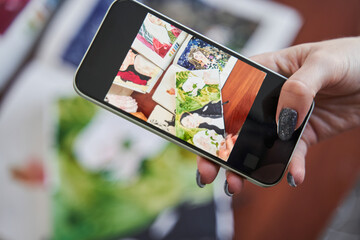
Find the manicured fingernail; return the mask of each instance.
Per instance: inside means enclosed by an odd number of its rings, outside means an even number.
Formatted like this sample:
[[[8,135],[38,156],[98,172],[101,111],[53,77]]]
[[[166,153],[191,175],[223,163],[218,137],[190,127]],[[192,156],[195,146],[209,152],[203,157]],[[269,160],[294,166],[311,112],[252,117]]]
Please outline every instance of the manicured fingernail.
[[[290,108],[285,108],[283,109],[282,109],[279,116],[278,135],[281,140],[286,141],[290,139],[294,133],[298,115],[296,111]]]
[[[290,174],[292,173],[288,172],[287,177],[288,184],[292,187],[297,187],[296,183],[295,182],[294,177]]]
[[[225,180],[224,187],[224,191],[227,196],[232,197],[233,195],[233,194],[229,192],[229,188],[227,180]]]
[[[196,175],[196,181],[197,185],[201,188],[204,188],[206,184],[203,184],[201,181],[201,176],[199,171],[197,168]]]

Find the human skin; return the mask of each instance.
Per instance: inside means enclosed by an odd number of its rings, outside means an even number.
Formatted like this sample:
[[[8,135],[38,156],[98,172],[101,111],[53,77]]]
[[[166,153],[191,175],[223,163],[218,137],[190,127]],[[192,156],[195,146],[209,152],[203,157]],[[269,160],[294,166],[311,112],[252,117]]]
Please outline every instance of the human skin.
[[[293,109],[297,114],[297,120],[290,134],[302,124],[314,99],[315,107],[297,147],[294,152],[289,168],[289,174],[288,181],[292,179],[291,186],[297,186],[305,180],[305,157],[309,146],[356,127],[360,126],[360,37],[352,37],[299,45],[275,52],[263,54],[250,58],[254,61],[289,78],[282,87],[277,108],[276,119],[278,126],[286,126],[290,119],[282,118],[279,122],[280,112],[284,109]],[[218,165],[198,156],[198,170],[200,174],[200,183],[209,184],[215,179],[219,169]],[[229,192],[235,194],[240,193],[243,186],[243,178],[227,170],[226,174]]]

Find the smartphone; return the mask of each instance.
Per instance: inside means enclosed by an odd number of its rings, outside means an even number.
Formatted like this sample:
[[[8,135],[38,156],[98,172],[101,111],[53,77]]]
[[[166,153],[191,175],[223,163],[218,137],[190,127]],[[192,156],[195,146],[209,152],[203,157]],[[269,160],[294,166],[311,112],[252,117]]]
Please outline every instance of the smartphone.
[[[113,2],[77,70],[74,81],[74,87],[77,93],[86,99],[160,136],[216,163],[242,176],[252,182],[263,187],[275,185],[282,178],[311,112],[301,127],[297,129],[290,140],[284,142],[278,138],[275,117],[280,90],[286,78],[254,62],[136,1],[130,0]]]

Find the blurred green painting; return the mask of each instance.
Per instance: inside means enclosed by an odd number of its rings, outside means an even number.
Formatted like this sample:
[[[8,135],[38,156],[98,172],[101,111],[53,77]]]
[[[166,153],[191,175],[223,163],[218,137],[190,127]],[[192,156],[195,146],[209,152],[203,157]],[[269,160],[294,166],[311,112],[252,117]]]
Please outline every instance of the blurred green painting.
[[[207,188],[200,191],[195,182],[196,159],[195,155],[148,132],[128,122],[113,114],[99,109],[93,104],[78,97],[65,97],[56,99],[54,106],[56,117],[52,121],[54,132],[52,169],[54,173],[52,181],[53,239],[69,240],[94,239],[118,238],[130,236],[149,227],[164,210],[171,209],[185,203],[196,206],[212,201],[212,188]]]

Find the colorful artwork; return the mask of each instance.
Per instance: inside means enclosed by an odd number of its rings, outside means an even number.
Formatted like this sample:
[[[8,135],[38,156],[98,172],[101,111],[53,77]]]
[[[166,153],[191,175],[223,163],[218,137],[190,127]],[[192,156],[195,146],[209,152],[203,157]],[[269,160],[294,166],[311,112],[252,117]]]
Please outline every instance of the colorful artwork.
[[[220,148],[224,143],[225,130],[224,129],[224,123],[222,107],[221,92],[219,87],[220,79],[218,70],[201,70],[199,71],[182,71],[176,73],[176,115],[175,124],[176,136],[198,147],[215,155],[217,155]]]
[[[182,71],[182,68],[180,68],[174,65],[171,65],[167,70],[163,77],[152,98],[153,100],[172,113],[175,113],[175,91],[176,83],[175,85],[176,72],[181,71]]]
[[[160,57],[164,58],[165,56],[171,48],[175,41],[179,37],[181,30],[169,24],[155,16],[151,14],[148,14],[144,21],[136,38],[152,50],[157,53]]]
[[[205,41],[182,31],[177,31],[174,27],[162,20],[150,14],[147,14],[141,27],[104,100],[117,108],[125,111],[153,126],[165,131],[209,153],[226,161],[259,89],[266,74]],[[169,45],[171,49],[167,51]]]
[[[135,51],[130,49],[123,62],[114,81],[114,83],[127,88],[140,92],[144,93],[146,92],[150,92],[152,88],[163,72],[160,68],[140,54]]]
[[[125,96],[114,94],[108,93],[105,99],[105,101],[119,108],[120,109],[125,111],[129,113],[136,113],[138,108],[138,105],[135,99],[134,99],[130,96]]]
[[[188,70],[200,70],[215,69],[220,71],[220,89],[224,86],[232,70],[236,63],[237,59],[233,57],[221,50],[200,39],[193,36],[189,35],[182,46],[174,61],[179,66]]]
[[[174,135],[175,135],[175,115],[171,113],[162,107],[158,105],[157,105],[149,117],[148,122],[157,127],[161,129]]]
[[[186,38],[187,34],[174,26],[166,22],[151,14],[147,14],[141,27],[131,47],[145,56],[145,57],[154,62],[161,68],[165,70],[172,61],[180,47]]]
[[[202,40],[195,37],[190,38],[185,49],[182,53],[180,57],[177,62],[177,64],[189,70],[217,69],[221,71],[224,69],[231,56],[230,55],[207,43]]]

